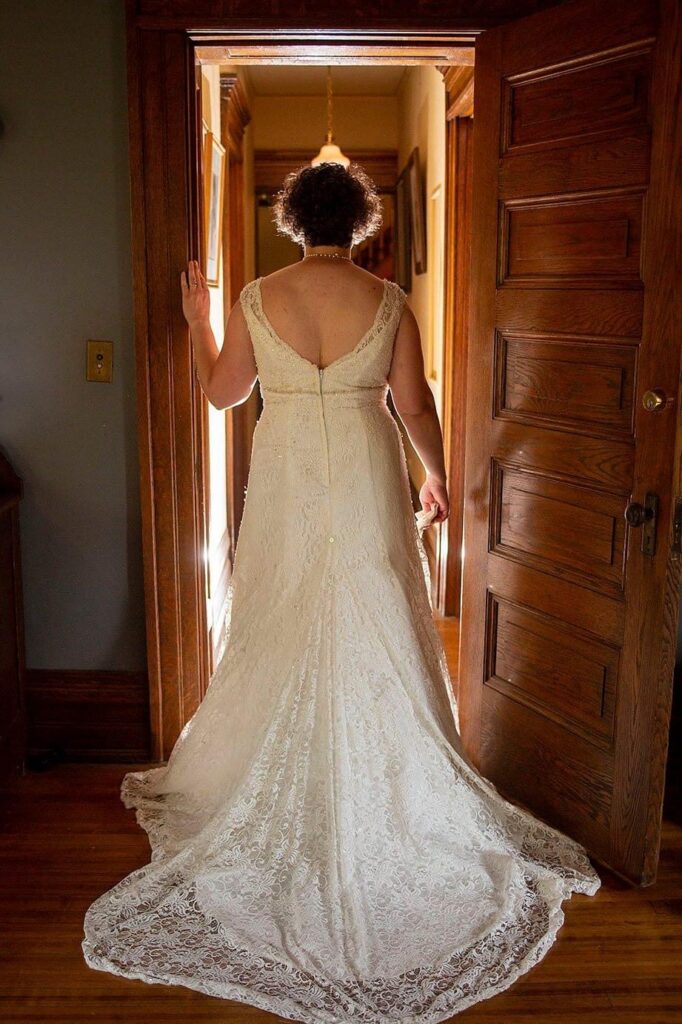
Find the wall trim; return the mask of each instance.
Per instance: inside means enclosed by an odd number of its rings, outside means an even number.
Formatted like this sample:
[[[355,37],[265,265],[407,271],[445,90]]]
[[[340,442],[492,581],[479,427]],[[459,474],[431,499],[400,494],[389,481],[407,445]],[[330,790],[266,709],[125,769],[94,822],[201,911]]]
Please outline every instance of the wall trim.
[[[26,696],[28,743],[29,756],[52,755],[56,760],[144,762],[150,759],[150,736],[148,678],[146,672],[29,669],[26,674]]]

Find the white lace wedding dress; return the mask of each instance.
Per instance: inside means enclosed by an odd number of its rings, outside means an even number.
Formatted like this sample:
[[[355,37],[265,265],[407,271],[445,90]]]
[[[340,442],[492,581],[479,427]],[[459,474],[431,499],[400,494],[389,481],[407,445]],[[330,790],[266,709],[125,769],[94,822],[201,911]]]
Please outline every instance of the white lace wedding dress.
[[[563,919],[561,905],[573,892],[594,893],[601,883],[580,845],[503,799],[471,766],[462,750],[444,651],[433,620],[400,432],[386,404],[387,375],[405,294],[388,281],[374,323],[354,349],[321,371],[278,337],[264,314],[259,280],[245,286],[241,299],[253,341],[264,405],[255,433],[251,467],[232,580],[230,624],[223,651],[203,702],[183,730],[166,765],[126,774],[120,792],[151,840],[151,860],[102,895],[87,910],[82,950],[90,967],[149,982],[179,985],[247,1003],[308,1024],[438,1022],[504,989],[548,952]]]

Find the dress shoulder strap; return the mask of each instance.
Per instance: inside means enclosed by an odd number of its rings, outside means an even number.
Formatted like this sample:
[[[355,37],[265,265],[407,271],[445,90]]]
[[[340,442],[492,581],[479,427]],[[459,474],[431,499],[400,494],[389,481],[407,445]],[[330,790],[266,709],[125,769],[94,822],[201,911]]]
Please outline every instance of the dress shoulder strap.
[[[404,307],[407,301],[407,295],[399,284],[393,281],[388,282],[390,287],[389,292],[390,299],[387,304],[388,308],[387,312],[390,319],[395,330],[398,328]]]
[[[256,289],[257,281],[254,279],[244,285],[239,295],[239,300],[246,319],[248,324],[250,321],[250,317],[256,317],[257,310],[256,301]]]
[[[245,284],[240,293],[239,299],[254,348],[257,364],[260,352],[263,346],[269,347],[270,332],[268,322],[264,316],[260,299],[259,279],[257,278]]]
[[[407,295],[398,282],[390,281],[389,283],[394,291],[395,299],[401,311],[407,300]]]

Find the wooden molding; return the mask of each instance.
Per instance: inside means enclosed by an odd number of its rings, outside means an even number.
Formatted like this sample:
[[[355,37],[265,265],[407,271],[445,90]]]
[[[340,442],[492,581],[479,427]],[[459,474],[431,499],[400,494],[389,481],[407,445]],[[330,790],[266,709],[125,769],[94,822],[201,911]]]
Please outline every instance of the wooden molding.
[[[221,131],[228,153],[222,248],[223,262],[223,316],[225,322],[246,281],[245,254],[244,187],[243,143],[245,128],[252,118],[247,97],[240,79],[236,75],[224,74],[220,76],[221,92]],[[258,399],[257,387],[247,401],[226,411],[225,420],[227,471],[227,492],[226,497],[228,542],[221,546],[222,566],[220,576],[229,579],[241,521],[250,460],[249,411]],[[217,625],[217,634],[211,638],[214,654],[220,643],[221,620]]]
[[[474,71],[473,66],[455,65],[439,66],[444,80],[447,96],[447,107],[446,116],[448,120],[461,116],[473,116],[474,108]]]
[[[445,63],[473,64],[473,44],[478,32],[462,33],[458,39],[447,33],[430,35],[419,42],[407,40],[404,32],[384,34],[358,43],[357,33],[340,31],[327,43],[320,41],[324,33],[316,32],[309,38],[301,38],[305,33],[297,33],[287,39],[287,33],[249,33],[238,28],[234,31],[228,29],[222,34],[231,36],[229,44],[225,44],[219,36],[212,45],[203,45],[205,36],[197,37],[196,57],[200,64],[252,64],[255,58],[271,63],[306,64],[329,61],[330,57],[337,64],[367,64],[368,49],[376,62],[406,65],[437,65]]]
[[[443,434],[451,513],[445,524],[439,528],[436,555],[436,606],[442,615],[459,615],[462,571],[462,552],[464,482],[466,377],[469,340],[467,328],[469,289],[471,222],[472,154],[473,120],[467,117],[448,120],[446,130],[446,239],[444,287]]]
[[[150,757],[150,741],[148,680],[146,672],[124,672],[57,670],[33,670],[26,673],[26,694],[29,755],[52,753],[66,760],[121,761],[144,761]]]
[[[238,76],[230,74],[220,74],[220,83],[221,107],[224,112],[222,119],[222,143],[236,160],[242,161],[243,139],[244,129],[251,119],[251,114],[242,82]]]
[[[435,604],[441,615],[459,616],[462,572],[463,488],[466,419],[464,414],[468,335],[467,331],[471,221],[472,127],[474,71],[472,66],[440,66],[446,89],[446,161],[445,234],[447,239],[444,276],[443,433],[451,512],[445,525],[440,528],[434,554],[436,568],[434,576]]]
[[[138,425],[147,647],[153,756],[159,760],[169,753],[184,725],[200,703],[208,672],[205,563],[205,511],[202,507],[203,480],[200,458],[201,402],[187,325],[182,313],[179,280],[189,258],[203,252],[200,194],[201,172],[201,125],[192,49],[183,32],[141,32],[128,20],[128,80]]]
[[[405,0],[396,0],[388,5],[378,0],[369,0],[351,7],[336,0],[300,0],[293,8],[280,4],[270,4],[250,9],[238,0],[127,0],[130,15],[139,27],[146,30],[161,29],[194,32],[203,42],[207,35],[230,32],[232,26],[265,44],[273,45],[273,40],[282,35],[294,36],[309,45],[332,39],[351,41],[358,48],[368,45],[360,36],[363,29],[371,31],[370,40],[385,47],[392,41],[405,47],[424,48],[444,35],[449,39],[456,33],[461,39],[512,18],[519,18],[555,4],[557,0],[424,0],[417,5]]]

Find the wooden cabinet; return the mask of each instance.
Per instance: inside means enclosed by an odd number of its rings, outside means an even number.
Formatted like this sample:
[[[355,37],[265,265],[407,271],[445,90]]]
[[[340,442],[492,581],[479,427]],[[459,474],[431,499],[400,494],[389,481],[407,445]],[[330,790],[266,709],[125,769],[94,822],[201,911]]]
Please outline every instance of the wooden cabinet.
[[[22,495],[22,483],[3,454],[0,451],[0,784],[13,775],[23,774],[26,745],[25,707],[24,692],[25,664],[19,534],[19,505]]]

